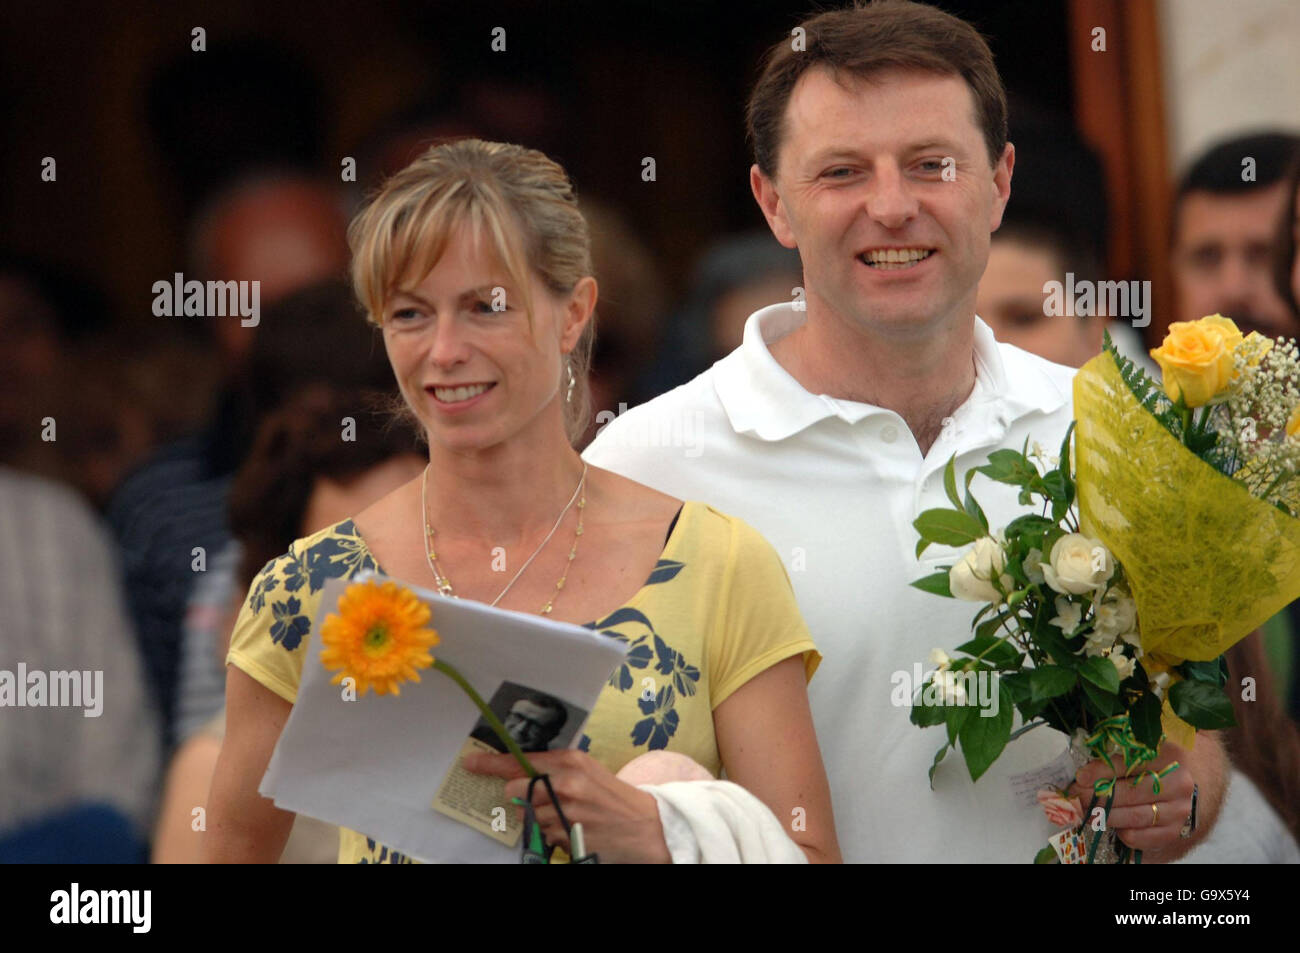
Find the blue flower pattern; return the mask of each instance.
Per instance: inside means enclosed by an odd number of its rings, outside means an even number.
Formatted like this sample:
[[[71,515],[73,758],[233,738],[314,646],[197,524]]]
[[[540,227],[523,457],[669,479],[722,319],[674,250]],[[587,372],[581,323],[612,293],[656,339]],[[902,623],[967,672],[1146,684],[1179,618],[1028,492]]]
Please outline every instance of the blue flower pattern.
[[[310,633],[312,620],[303,610],[302,600],[294,594],[316,594],[329,579],[353,576],[364,569],[379,570],[377,565],[366,549],[351,520],[347,520],[332,528],[331,533],[312,546],[301,560],[290,551],[266,566],[256,580],[251,590],[249,601],[252,611],[261,612],[266,608],[268,599],[282,585],[287,598],[269,602],[273,620],[270,630],[271,639],[288,651],[295,651]]]
[[[669,645],[655,629],[650,619],[638,610],[624,607],[588,627],[630,646],[628,654],[610,678],[609,686],[623,693],[638,687],[642,681],[632,670],[644,672],[657,657],[654,670],[667,677],[671,682],[652,692],[649,686],[638,693],[637,704],[644,717],[633,726],[629,736],[634,746],[655,750],[665,749],[679,726],[679,715],[674,706],[679,696],[694,696],[700,677],[700,670]],[[655,585],[673,580],[685,567],[684,563],[660,558],[645,585]],[[580,750],[589,750],[590,740],[585,734],[579,746]]]
[[[655,750],[665,749],[679,727],[680,717],[675,707],[678,696],[694,696],[701,672],[663,639],[647,616],[635,609],[623,608],[587,627],[630,645],[628,654],[609,680],[609,686],[623,693],[637,688],[637,706],[644,717],[634,725],[629,735],[634,746]],[[329,579],[352,576],[366,568],[381,572],[350,519],[339,524],[299,559],[291,551],[263,569],[249,594],[252,611],[262,612],[273,593],[282,585],[287,598],[269,602],[273,617],[270,638],[288,651],[296,650],[311,630],[311,619],[303,613],[301,600],[294,595],[306,587],[307,594],[317,593]],[[366,838],[368,854],[357,863],[414,863],[410,857]],[[660,558],[647,580],[646,586],[668,583],[686,568],[684,563]],[[640,678],[635,672],[645,672],[653,662],[655,671],[671,680],[653,693],[639,690]],[[584,733],[577,748],[588,752],[592,740]]]

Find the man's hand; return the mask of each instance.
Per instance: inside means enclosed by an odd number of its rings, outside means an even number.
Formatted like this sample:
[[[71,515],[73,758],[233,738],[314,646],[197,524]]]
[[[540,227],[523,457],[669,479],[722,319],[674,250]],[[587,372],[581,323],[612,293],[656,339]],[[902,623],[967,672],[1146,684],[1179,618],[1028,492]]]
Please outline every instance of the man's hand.
[[[1217,735],[1201,731],[1194,749],[1189,751],[1169,742],[1164,743],[1156,760],[1134,768],[1127,777],[1122,758],[1114,758],[1111,764],[1100,760],[1090,761],[1080,769],[1068,793],[1079,797],[1085,808],[1092,799],[1095,781],[1115,777],[1114,800],[1105,822],[1126,845],[1144,852],[1143,862],[1169,862],[1187,853],[1213,826],[1223,799],[1226,774],[1226,759]],[[1195,833],[1184,839],[1181,832],[1191,813],[1193,788],[1197,788],[1197,823]],[[1180,765],[1160,780],[1160,794],[1155,794],[1152,771],[1159,772],[1175,761]],[[1104,806],[1107,797],[1099,796],[1097,806]]]
[[[658,803],[654,796],[622,781],[587,753],[571,750],[528,753],[528,759],[537,771],[548,775],[569,823],[582,823],[587,851],[599,853],[602,863],[672,863],[658,813]],[[465,757],[464,767],[471,772],[506,778],[505,796],[526,799],[529,780],[519,762],[510,754],[478,754]],[[548,843],[570,848],[568,837],[543,784],[534,786],[534,813]]]

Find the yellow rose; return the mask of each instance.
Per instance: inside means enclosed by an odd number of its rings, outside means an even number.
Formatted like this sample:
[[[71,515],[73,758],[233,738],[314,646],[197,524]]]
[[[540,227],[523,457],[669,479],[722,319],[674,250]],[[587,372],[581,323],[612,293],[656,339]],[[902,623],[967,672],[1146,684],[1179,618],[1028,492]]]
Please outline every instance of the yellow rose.
[[[1236,324],[1218,313],[1193,322],[1176,322],[1171,325],[1161,347],[1149,352],[1161,367],[1165,392],[1175,401],[1181,396],[1188,407],[1198,407],[1208,403],[1227,388],[1234,376],[1233,350],[1244,339]]]

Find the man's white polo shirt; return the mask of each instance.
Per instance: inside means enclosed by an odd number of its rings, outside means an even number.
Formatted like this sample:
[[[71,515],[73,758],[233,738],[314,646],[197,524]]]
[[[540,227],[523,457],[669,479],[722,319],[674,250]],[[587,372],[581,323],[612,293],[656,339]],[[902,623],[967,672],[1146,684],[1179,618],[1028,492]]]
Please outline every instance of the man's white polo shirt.
[[[787,303],[764,308],[748,318],[742,346],[689,383],[625,413],[605,426],[583,456],[589,461],[677,497],[706,501],[756,527],[782,555],[806,621],[825,659],[808,690],[830,784],[840,845],[846,861],[951,862],[1029,862],[1053,831],[1032,799],[1013,795],[1012,778],[1055,761],[1065,751],[1065,736],[1040,726],[1013,742],[978,783],[972,783],[959,752],[949,753],[930,788],[926,773],[945,737],[943,726],[920,729],[909,722],[911,689],[917,668],[928,670],[931,648],[951,650],[968,639],[976,605],[925,594],[908,583],[953,561],[954,550],[929,550],[917,560],[912,522],[923,509],[946,505],[941,471],[955,453],[959,476],[999,447],[1021,448],[1028,439],[1055,455],[1072,418],[1071,383],[1074,371],[999,342],[978,317],[975,324],[976,385],[924,458],[903,419],[888,409],[809,393],[773,359],[767,345],[801,324],[805,316]],[[976,476],[972,489],[996,529],[1023,512],[1013,489]]]

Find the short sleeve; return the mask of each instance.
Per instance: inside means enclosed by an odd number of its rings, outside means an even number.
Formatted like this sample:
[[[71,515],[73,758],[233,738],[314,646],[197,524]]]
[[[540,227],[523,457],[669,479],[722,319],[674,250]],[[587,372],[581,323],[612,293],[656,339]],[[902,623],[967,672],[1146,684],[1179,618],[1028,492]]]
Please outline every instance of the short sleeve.
[[[714,709],[745,683],[763,671],[795,655],[802,655],[806,678],[810,679],[822,659],[799,610],[790,580],[774,547],[756,530],[739,519],[729,518],[732,528],[721,600],[710,643],[710,663],[713,674],[711,692]]]
[[[312,621],[318,599],[313,599],[302,572],[296,542],[287,553],[267,563],[254,579],[233,627],[227,661],[290,703],[295,702]]]

